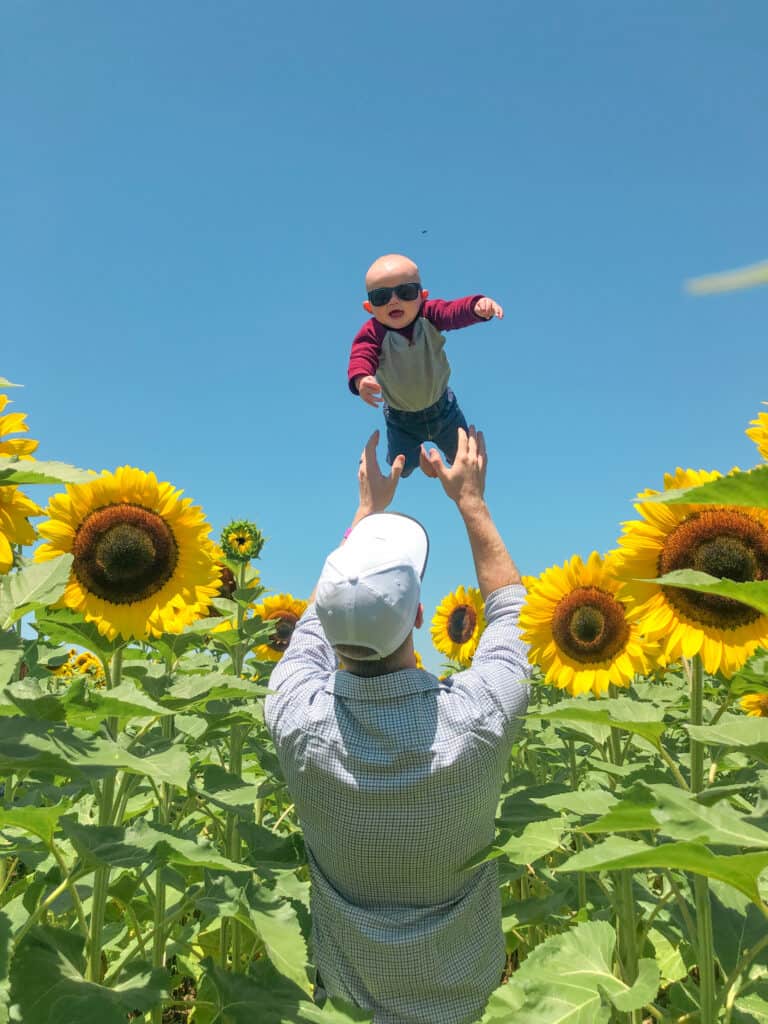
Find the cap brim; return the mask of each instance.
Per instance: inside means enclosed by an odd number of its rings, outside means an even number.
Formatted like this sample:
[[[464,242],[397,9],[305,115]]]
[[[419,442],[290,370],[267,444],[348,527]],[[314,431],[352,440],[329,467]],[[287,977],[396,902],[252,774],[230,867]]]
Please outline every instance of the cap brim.
[[[362,519],[353,529],[346,541],[346,545],[363,546],[373,542],[377,544],[386,543],[391,549],[393,555],[405,556],[414,566],[420,578],[423,578],[427,563],[429,550],[429,540],[425,529],[417,520],[404,514],[384,512],[371,514]]]

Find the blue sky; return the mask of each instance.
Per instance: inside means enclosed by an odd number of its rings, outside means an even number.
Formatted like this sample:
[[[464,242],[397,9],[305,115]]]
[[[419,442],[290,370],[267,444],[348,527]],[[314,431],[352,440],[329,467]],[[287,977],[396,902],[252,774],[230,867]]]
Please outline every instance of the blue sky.
[[[513,556],[526,574],[613,545],[636,493],[679,465],[723,470],[755,464],[758,454],[743,432],[766,398],[768,289],[698,299],[683,292],[684,279],[768,257],[767,6],[760,0],[727,5],[713,0],[561,0],[545,4],[506,2],[259,4],[242,0],[118,4],[8,0],[0,16],[0,111],[4,152],[0,164],[0,375],[26,385],[12,396],[41,443],[38,455],[100,470],[129,462],[171,481],[204,506],[217,534],[229,518],[253,518],[269,537],[260,566],[269,589],[305,596],[355,510],[358,451],[383,417],[346,391],[349,342],[361,323],[364,269],[380,253],[404,252],[416,260],[434,298],[486,292],[505,305],[505,320],[447,335],[453,387],[469,420],[485,428],[490,452],[487,500]],[[433,544],[423,596],[428,616],[445,592],[474,578],[461,521],[436,484],[416,474],[402,485],[394,507],[423,519]],[[429,665],[438,665],[425,633],[416,640]]]

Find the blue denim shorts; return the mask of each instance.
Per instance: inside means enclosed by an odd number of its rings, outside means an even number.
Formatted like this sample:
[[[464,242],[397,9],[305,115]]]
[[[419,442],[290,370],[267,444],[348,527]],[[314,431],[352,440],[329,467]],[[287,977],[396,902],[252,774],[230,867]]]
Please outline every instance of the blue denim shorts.
[[[384,404],[384,411],[388,443],[387,462],[391,465],[396,457],[401,454],[405,455],[406,461],[402,476],[407,477],[418,466],[420,447],[423,442],[430,441],[440,448],[450,464],[456,456],[458,439],[457,432],[460,427],[467,431],[467,423],[452,391],[449,387],[435,404],[422,410],[408,411],[394,409]]]

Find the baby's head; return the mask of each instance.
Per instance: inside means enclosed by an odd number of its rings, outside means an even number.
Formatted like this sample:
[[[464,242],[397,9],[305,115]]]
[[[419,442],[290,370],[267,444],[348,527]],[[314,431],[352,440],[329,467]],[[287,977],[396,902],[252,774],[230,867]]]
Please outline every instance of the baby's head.
[[[378,258],[367,271],[365,282],[368,298],[363,304],[364,309],[378,321],[387,327],[400,329],[412,323],[418,316],[422,303],[428,296],[428,292],[421,288],[418,266],[406,256],[395,254],[389,254]]]

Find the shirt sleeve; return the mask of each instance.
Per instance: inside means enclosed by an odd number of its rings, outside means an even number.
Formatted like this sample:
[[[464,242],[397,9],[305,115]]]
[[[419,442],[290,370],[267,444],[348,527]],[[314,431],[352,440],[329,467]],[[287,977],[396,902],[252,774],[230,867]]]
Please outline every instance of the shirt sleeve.
[[[265,719],[277,747],[283,737],[304,731],[308,710],[315,696],[326,688],[330,677],[337,667],[336,656],[326,637],[313,604],[310,604],[297,623],[287,649],[272,673],[269,682],[269,688],[275,692],[267,696],[265,703]]]
[[[427,319],[439,330],[454,330],[480,323],[488,322],[486,318],[476,316],[473,311],[475,303],[484,296],[479,294],[449,301],[440,299],[426,300],[422,306],[421,315]]]
[[[471,668],[452,676],[452,688],[465,690],[470,697],[482,703],[488,711],[500,713],[504,722],[506,732],[514,732],[519,725],[520,717],[526,713],[529,696],[528,680],[531,671],[528,659],[528,646],[521,638],[518,620],[526,592],[522,583],[499,588],[488,596],[485,607],[487,625],[480,639]]]
[[[354,379],[359,376],[375,375],[379,363],[379,358],[383,336],[378,329],[378,322],[372,318],[363,325],[353,340],[348,367],[348,384],[350,391],[354,394],[359,394]]]

